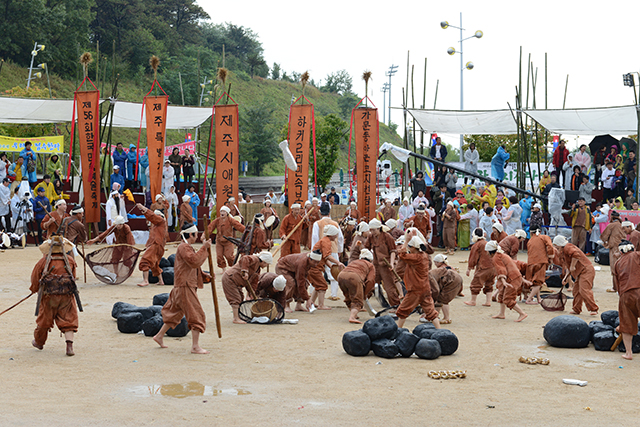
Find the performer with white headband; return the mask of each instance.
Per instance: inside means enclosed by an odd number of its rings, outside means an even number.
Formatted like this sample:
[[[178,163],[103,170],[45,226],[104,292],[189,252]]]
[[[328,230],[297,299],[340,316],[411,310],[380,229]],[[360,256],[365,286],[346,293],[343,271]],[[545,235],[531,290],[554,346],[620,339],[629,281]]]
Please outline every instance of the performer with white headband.
[[[307,290],[308,284],[307,278],[309,271],[317,265],[322,260],[322,253],[318,251],[313,252],[288,255],[284,257],[280,257],[276,265],[275,271],[277,275],[282,275],[286,281],[286,299],[285,312],[291,313],[290,302],[295,299],[296,302],[295,311],[309,311],[304,304],[310,298]]]
[[[130,228],[125,222],[123,216],[117,216],[114,221],[114,224],[105,231],[95,238],[87,242],[88,245],[95,244],[93,243],[101,242],[111,234],[113,234],[115,238],[115,244],[124,244],[135,245],[135,240]]]
[[[485,238],[485,231],[481,228],[476,228],[472,234],[472,243],[468,261],[468,268],[465,275],[470,276],[470,272],[475,268],[474,276],[470,285],[471,295],[471,300],[463,303],[469,306],[475,306],[478,295],[482,290],[486,297],[486,302],[482,305],[487,307],[491,306],[491,297],[496,273],[491,257],[485,249],[487,242]]]
[[[71,210],[71,215],[63,220],[62,233],[65,237],[75,245],[87,242],[87,235],[85,226],[83,223],[84,210],[82,206],[78,205]]]
[[[174,266],[174,286],[167,301],[162,308],[163,327],[153,338],[162,348],[167,348],[162,339],[168,330],[176,327],[184,316],[192,333],[192,344],[191,353],[198,354],[205,354],[210,353],[199,345],[200,334],[205,332],[206,326],[206,316],[197,296],[197,289],[202,289],[204,285],[203,280],[203,273],[200,267],[208,257],[208,249],[211,245],[211,240],[205,240],[201,248],[196,252],[192,246],[196,241],[198,236],[198,228],[192,224],[185,224],[181,232],[181,236],[184,242],[178,246]],[[213,271],[211,280],[214,280]]]
[[[341,290],[345,297],[344,302],[347,307],[350,311],[350,315],[348,321],[355,324],[361,324],[362,322],[358,320],[358,313],[363,309],[365,296],[373,291],[375,284],[375,268],[372,263],[373,259],[373,254],[368,249],[363,249],[360,253],[359,259],[351,262],[345,268],[338,276],[338,282]]]
[[[269,298],[278,302],[282,307],[286,307],[286,284],[287,282],[285,277],[272,272],[268,272],[261,275],[256,287],[255,291],[258,298]]]
[[[297,203],[291,204],[291,212],[284,217],[279,230],[280,238],[283,239],[291,233],[302,220],[303,216],[300,216],[301,205]],[[281,257],[284,256],[301,252],[300,243],[302,231],[302,225],[296,229],[282,245],[281,253]]]
[[[222,236],[235,237],[235,231],[244,232],[246,227],[231,216],[229,207],[225,205],[220,208],[220,213],[219,217],[212,221],[209,225],[208,230],[210,236],[215,229],[218,235],[216,242],[216,255],[217,265],[224,272],[227,266],[232,266],[233,265],[235,245]],[[204,232],[201,237],[204,241]]]
[[[233,312],[233,323],[244,324],[245,322],[239,316],[239,306],[245,299],[242,289],[251,286],[255,289],[260,277],[260,269],[268,266],[273,262],[273,258],[270,252],[264,251],[256,255],[243,255],[236,264],[224,272],[222,278],[222,283],[224,294],[232,308]]]
[[[591,262],[581,250],[576,246],[568,242],[565,237],[558,235],[553,240],[553,245],[561,253],[564,263],[563,268],[566,273],[562,283],[563,285],[575,278],[573,286],[573,306],[571,314],[577,315],[581,313],[583,302],[589,312],[593,316],[598,314],[599,307],[595,302],[592,289],[595,276],[595,270]]]
[[[514,321],[520,322],[527,318],[527,314],[516,304],[516,297],[521,293],[522,285],[522,276],[514,261],[502,251],[497,242],[492,240],[486,243],[485,249],[491,257],[496,270],[498,291],[497,300],[500,304],[500,313],[491,318],[498,319],[505,319],[506,308],[516,311],[520,316]]]
[[[370,234],[370,230],[369,226],[367,222],[363,221],[357,225],[354,237],[353,237],[350,249],[349,263],[359,259],[360,253],[364,246]]]
[[[162,274],[162,270],[159,265],[160,260],[164,255],[165,247],[168,235],[167,224],[164,214],[158,210],[154,212],[138,203],[137,207],[151,224],[149,231],[149,235],[146,246],[146,250],[141,258],[138,266],[139,270],[143,272],[143,281],[137,285],[143,287],[148,286],[149,282],[148,280],[149,270],[153,272],[154,276],[158,277],[159,281],[158,285],[164,285]]]
[[[66,213],[67,207],[66,201],[63,199],[58,199],[55,204],[55,210],[47,214],[42,220],[41,225],[42,230],[46,231],[46,238],[51,238],[52,236],[57,234],[62,224],[63,220],[70,216]]]
[[[540,291],[546,280],[546,272],[548,265],[553,263],[555,252],[552,242],[549,236],[540,234],[540,228],[536,223],[530,227],[530,232],[531,236],[527,244],[527,252],[528,258],[527,262],[526,279],[532,283],[531,291],[528,296],[526,302],[528,304],[535,304],[540,303],[541,299]],[[532,301],[535,296],[537,298],[537,302]]]

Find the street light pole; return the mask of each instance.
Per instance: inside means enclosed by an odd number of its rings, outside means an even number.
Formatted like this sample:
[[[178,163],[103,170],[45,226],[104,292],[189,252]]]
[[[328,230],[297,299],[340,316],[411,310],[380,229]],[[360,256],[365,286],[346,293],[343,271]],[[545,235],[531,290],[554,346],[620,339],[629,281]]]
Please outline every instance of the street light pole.
[[[472,62],[464,63],[463,56],[463,42],[468,39],[473,38],[480,38],[484,35],[482,31],[476,31],[473,36],[467,38],[463,38],[463,33],[464,29],[462,26],[462,13],[460,13],[460,27],[451,26],[447,21],[442,21],[440,24],[442,29],[447,29],[448,27],[457,28],[460,30],[460,40],[459,38],[460,49],[458,52],[453,48],[449,47],[447,51],[449,55],[460,53],[460,111],[464,110],[464,97],[463,86],[464,72],[465,68],[469,70],[473,69],[474,65]],[[460,158],[460,162],[464,161],[463,151],[464,135],[460,134],[459,150]]]

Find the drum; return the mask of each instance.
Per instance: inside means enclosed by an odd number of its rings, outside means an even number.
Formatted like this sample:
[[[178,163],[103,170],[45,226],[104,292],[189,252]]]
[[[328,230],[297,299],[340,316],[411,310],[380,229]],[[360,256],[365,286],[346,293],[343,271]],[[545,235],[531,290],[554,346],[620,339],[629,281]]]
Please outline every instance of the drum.
[[[280,221],[278,217],[274,215],[270,215],[267,219],[264,224],[265,228],[272,231],[276,229],[278,226]]]

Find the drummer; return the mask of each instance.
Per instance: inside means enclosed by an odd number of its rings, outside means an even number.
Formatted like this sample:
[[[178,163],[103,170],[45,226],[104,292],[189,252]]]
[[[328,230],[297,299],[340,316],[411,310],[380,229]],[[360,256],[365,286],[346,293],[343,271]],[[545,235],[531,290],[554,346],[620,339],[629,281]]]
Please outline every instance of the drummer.
[[[278,225],[280,221],[276,211],[273,209],[271,199],[267,197],[265,198],[263,203],[264,205],[260,212],[264,217],[264,225],[266,230],[266,234],[267,240],[272,240],[272,232]]]

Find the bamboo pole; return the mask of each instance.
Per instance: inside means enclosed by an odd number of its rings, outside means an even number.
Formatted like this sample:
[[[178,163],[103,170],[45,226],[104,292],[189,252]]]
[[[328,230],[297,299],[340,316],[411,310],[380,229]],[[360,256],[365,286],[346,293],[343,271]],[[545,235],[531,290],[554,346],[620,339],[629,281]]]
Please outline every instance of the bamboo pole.
[[[208,263],[210,271],[211,279],[212,296],[213,300],[214,308],[214,312],[218,337],[222,338],[221,324],[220,319],[218,300],[217,295],[217,291],[215,285],[215,278],[212,255],[211,251],[211,247],[209,245],[208,252]],[[207,215],[203,216],[204,227],[205,239],[209,239],[209,232],[208,227],[209,223],[209,219]]]
[[[423,97],[422,104],[421,108],[426,108],[426,86],[427,64],[427,58],[425,57],[424,77],[423,80]],[[422,128],[420,133],[421,137],[420,146],[420,154],[424,155],[424,131]]]
[[[438,92],[439,83],[439,79],[437,79],[436,88],[435,87],[434,103],[433,107],[434,111],[436,109],[436,105]]]
[[[412,65],[411,70],[411,86],[412,104],[412,108],[415,108],[414,75],[414,65]],[[412,121],[412,135],[414,152],[417,152],[416,129],[415,117]],[[414,157],[414,170],[417,171],[418,169],[418,159]]]
[[[565,109],[566,103],[567,88],[568,86],[569,74],[567,74],[565,86],[564,96],[563,105],[563,109]]]

